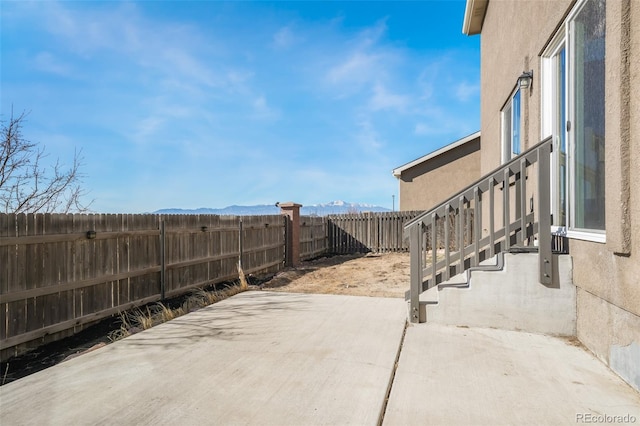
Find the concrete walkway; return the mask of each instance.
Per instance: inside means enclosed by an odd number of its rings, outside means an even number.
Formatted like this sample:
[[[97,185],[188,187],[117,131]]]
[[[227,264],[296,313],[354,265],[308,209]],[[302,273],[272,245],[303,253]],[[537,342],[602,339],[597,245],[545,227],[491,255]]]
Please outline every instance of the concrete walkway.
[[[640,424],[640,395],[585,349],[574,341],[542,335],[494,329],[460,327],[426,323],[408,327],[384,421],[385,425],[563,425],[589,423],[625,423],[620,421],[598,421],[595,416],[601,415],[613,420],[615,416],[630,419],[625,422]]]
[[[406,315],[404,303],[399,299],[293,294],[269,292],[246,292],[48,369],[0,387],[0,425],[177,425],[234,425],[377,424],[386,394],[404,328]]]
[[[346,296],[247,292],[9,384],[0,388],[0,425],[176,424],[335,425],[374,425],[379,423],[405,328],[406,309],[403,300]],[[586,351],[563,340],[524,333],[423,324],[408,327],[383,421],[387,425],[433,424],[575,424],[579,414],[630,415],[640,424],[640,396]]]

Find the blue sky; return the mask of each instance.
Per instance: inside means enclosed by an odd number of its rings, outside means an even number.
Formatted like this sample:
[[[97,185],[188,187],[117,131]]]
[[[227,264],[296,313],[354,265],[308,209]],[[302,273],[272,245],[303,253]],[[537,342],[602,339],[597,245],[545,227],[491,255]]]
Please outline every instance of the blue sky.
[[[1,114],[5,121],[12,112],[30,111],[24,130],[25,138],[44,145],[51,158],[70,162],[75,149],[82,149],[86,187],[94,212],[141,213],[163,208],[220,207],[294,201],[307,205],[337,200],[375,204],[391,208],[394,193],[397,201],[398,184],[391,170],[479,129],[479,37],[465,37],[461,32],[465,1],[389,2],[216,2],[212,1],[74,2],[1,2]]]

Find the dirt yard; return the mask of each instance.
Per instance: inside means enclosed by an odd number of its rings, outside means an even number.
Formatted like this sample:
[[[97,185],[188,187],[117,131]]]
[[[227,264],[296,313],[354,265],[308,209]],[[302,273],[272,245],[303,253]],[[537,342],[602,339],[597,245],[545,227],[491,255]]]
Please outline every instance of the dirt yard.
[[[385,254],[349,255],[334,256],[306,262],[295,268],[290,268],[278,274],[272,279],[262,284],[262,290],[289,292],[332,294],[380,297],[404,297],[404,293],[409,289],[409,253],[387,253]]]

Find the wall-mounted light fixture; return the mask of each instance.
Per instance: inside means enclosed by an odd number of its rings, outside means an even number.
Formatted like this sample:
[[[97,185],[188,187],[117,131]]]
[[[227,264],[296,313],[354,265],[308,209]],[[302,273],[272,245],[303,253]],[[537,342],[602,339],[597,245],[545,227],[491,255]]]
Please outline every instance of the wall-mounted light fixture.
[[[87,239],[95,239],[96,237],[96,231],[90,230],[91,231],[87,231],[86,236]]]
[[[529,71],[524,71],[518,78],[518,85],[520,89],[525,89],[530,87],[532,82],[533,76],[533,70]]]

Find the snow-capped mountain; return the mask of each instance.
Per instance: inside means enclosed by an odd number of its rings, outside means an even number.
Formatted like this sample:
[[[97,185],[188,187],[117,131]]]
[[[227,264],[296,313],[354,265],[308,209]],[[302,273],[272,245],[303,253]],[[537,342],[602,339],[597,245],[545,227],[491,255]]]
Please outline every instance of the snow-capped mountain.
[[[316,204],[302,207],[301,210],[301,214],[306,215],[311,215],[324,216],[332,214],[359,213],[364,212],[382,212],[391,211],[390,209],[370,204],[344,202],[346,201],[338,200],[327,203]]]
[[[152,213],[159,214],[204,214],[245,216],[254,215],[268,215],[279,214],[280,210],[276,205],[261,205],[245,206],[234,205],[221,208],[209,208],[187,209],[171,208],[158,210]],[[346,201],[338,200],[327,203],[315,204],[301,207],[301,215],[309,215],[324,216],[332,214],[359,213],[364,212],[383,212],[390,211],[390,209],[369,204],[344,202]]]

